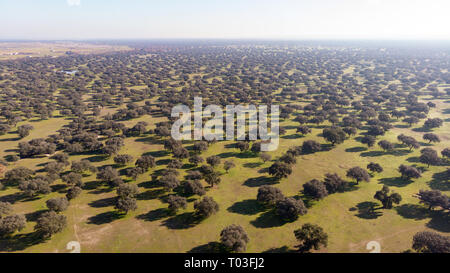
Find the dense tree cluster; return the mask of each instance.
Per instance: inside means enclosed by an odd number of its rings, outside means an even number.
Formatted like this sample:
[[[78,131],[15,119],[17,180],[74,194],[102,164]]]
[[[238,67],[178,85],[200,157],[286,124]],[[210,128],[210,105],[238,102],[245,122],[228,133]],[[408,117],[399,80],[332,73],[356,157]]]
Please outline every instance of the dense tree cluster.
[[[412,248],[418,252],[423,253],[450,253],[450,237],[441,235],[435,232],[423,231],[424,232],[419,232],[414,235],[413,240]]]
[[[359,184],[359,182],[364,181],[368,182],[370,181],[370,177],[367,171],[364,169],[360,167],[354,167],[350,169],[347,172],[346,176],[350,178],[352,178],[356,180],[357,184]]]
[[[188,195],[197,195],[202,196],[206,194],[206,192],[203,186],[199,180],[188,180],[183,184],[184,186],[184,193]]]
[[[187,202],[185,197],[183,197],[175,195],[170,195],[167,199],[167,203],[169,204],[168,208],[171,213],[174,214],[180,209],[186,209],[187,205]]]
[[[402,165],[399,166],[398,170],[401,174],[402,179],[406,179],[408,180],[413,178],[417,178],[421,177],[421,175],[420,171],[416,168],[412,166],[407,166],[402,164]]]
[[[12,234],[15,232],[20,231],[24,229],[26,225],[26,220],[25,216],[21,215],[10,215],[0,219],[0,237],[1,237]]]
[[[377,163],[371,162],[367,165],[367,169],[371,171],[373,173],[377,172],[378,173],[384,172],[383,171],[383,169],[381,165]]]
[[[420,151],[421,155],[420,154],[419,160],[420,162],[425,164],[429,167],[431,165],[437,165],[441,163],[441,160],[438,155],[437,151],[436,151],[431,148],[425,148]]]
[[[313,153],[317,152],[321,150],[321,145],[317,142],[313,140],[306,140],[308,141],[303,142],[302,148],[302,152],[306,154]]]
[[[69,205],[69,202],[67,198],[65,197],[62,197],[58,198],[53,198],[46,201],[46,204],[49,210],[52,211],[59,213],[67,209]]]
[[[281,191],[277,188],[267,185],[263,185],[265,186],[261,186],[258,190],[257,198],[258,202],[259,202],[265,205],[273,206],[278,202],[284,199],[285,198]]]
[[[328,246],[328,235],[324,232],[323,228],[317,225],[306,223],[301,228],[294,231],[294,235],[300,244],[299,249],[303,252],[308,252],[312,249],[318,250],[322,246]]]
[[[205,196],[207,197],[202,197],[204,198],[199,201],[194,202],[194,207],[196,215],[201,218],[205,218],[210,216],[214,214],[219,210],[219,206],[215,200],[211,197]]]
[[[223,245],[231,252],[243,252],[246,250],[246,246],[249,241],[249,237],[241,226],[233,224],[233,225],[228,226],[223,229],[220,234],[220,240]]]
[[[342,128],[337,127],[333,127],[331,128],[327,128],[323,129],[322,135],[327,141],[332,143],[332,145],[343,143],[346,138],[346,134],[342,129]]]
[[[328,193],[332,193],[341,192],[345,190],[348,186],[348,182],[344,180],[339,176],[335,173],[334,174],[328,173],[325,176],[324,183],[326,187]]]
[[[289,176],[292,172],[292,168],[289,164],[282,162],[278,161],[276,162],[270,166],[269,170],[269,174],[273,176],[278,179],[285,178]]]
[[[442,126],[443,124],[443,120],[439,118],[430,118],[432,119],[427,119],[424,124],[424,127],[429,129],[438,128]]]
[[[118,171],[110,166],[106,166],[108,167],[103,168],[98,172],[96,177],[101,181],[106,184],[110,186],[117,186],[123,183],[123,181],[120,177]]]
[[[300,198],[299,200],[289,197],[285,197],[285,198],[281,200],[276,203],[276,213],[283,219],[289,220],[290,221],[295,220],[297,219],[299,215],[303,215],[307,213],[307,209],[302,200]]]
[[[386,140],[382,140],[378,142],[378,145],[385,151],[389,151],[393,149],[395,145],[390,142]]]
[[[417,140],[410,136],[407,136],[402,134],[397,137],[397,138],[402,144],[410,148],[410,150],[419,148],[420,146],[419,142]]]
[[[313,179],[303,185],[303,193],[315,199],[321,199],[328,195],[328,192],[325,183],[322,182],[316,179]]]
[[[430,210],[431,210],[436,207],[440,207],[443,209],[449,209],[450,203],[450,197],[447,196],[440,191],[438,190],[420,190],[418,194],[416,196],[420,201],[420,203],[427,205]]]
[[[52,154],[56,151],[56,146],[54,143],[50,143],[43,139],[34,139],[27,142],[20,142],[19,145],[19,154],[21,158],[26,158],[35,156],[39,155]]]
[[[385,152],[369,151],[366,155],[396,156],[424,146],[437,146],[422,149],[416,162],[426,164],[429,168],[401,165],[398,169],[404,179],[420,178],[422,170],[433,171],[448,163],[450,150],[435,144],[446,140],[445,135],[430,130],[442,127],[447,121],[429,114],[438,105],[435,101],[450,93],[448,89],[440,90],[438,85],[450,83],[448,58],[433,51],[386,49],[381,50],[368,47],[325,47],[314,51],[308,46],[291,43],[281,46],[270,43],[255,47],[237,42],[231,46],[220,43],[213,45],[136,45],[136,49],[125,52],[67,56],[56,58],[33,58],[3,62],[0,71],[0,135],[16,134],[20,137],[1,165],[18,161],[8,166],[0,187],[18,187],[20,198],[34,199],[53,191],[66,195],[46,200],[49,211],[39,216],[34,230],[46,237],[61,231],[67,224],[66,217],[60,213],[68,208],[70,200],[89,190],[116,190],[115,210],[126,213],[137,209],[139,189],[134,183],[139,177],[139,187],[160,187],[166,190],[153,190],[159,199],[167,202],[170,214],[176,214],[178,210],[187,208],[188,201],[194,200],[195,215],[201,218],[209,217],[219,210],[219,204],[206,194],[204,183],[213,192],[221,181],[221,164],[227,173],[238,164],[240,158],[259,158],[270,165],[260,169],[277,180],[289,177],[295,168],[318,152],[322,155],[347,140],[351,144],[355,140],[370,147],[377,145]],[[233,104],[280,104],[282,125],[278,129],[283,137],[296,143],[286,151],[274,154],[261,151],[261,141],[235,140],[224,149],[238,149],[241,153],[212,154],[216,140],[179,141],[170,137],[174,118],[170,116],[172,107],[181,103],[192,107],[194,96],[204,98],[204,104],[215,104],[223,107]],[[283,220],[294,220],[308,211],[301,199],[284,196],[279,188],[263,184],[258,190],[257,201],[278,214]],[[319,200],[330,194],[345,191],[354,186],[335,173],[328,173],[323,177],[302,184],[305,197]],[[321,227],[305,224],[294,232],[303,252],[327,245],[328,237]],[[231,225],[222,230],[220,242],[231,252],[244,252],[249,239],[241,225]],[[27,220],[22,216],[12,214],[11,204],[0,201],[0,235],[9,235],[24,228]],[[434,234],[422,233],[415,236],[413,248],[419,252],[448,252],[448,238]],[[370,180],[375,173],[390,172],[389,164],[368,163],[367,170],[358,166],[347,170],[346,176],[357,183]],[[448,210],[450,201],[444,191],[422,190],[415,196],[426,206]],[[58,115],[68,122],[54,133],[35,139],[40,120],[52,119]],[[385,186],[373,196],[387,209],[401,201],[401,196]],[[133,141],[153,144],[152,148],[138,152],[125,146]],[[393,128],[397,132],[416,131],[410,136],[401,133],[397,138],[400,144],[390,142]],[[18,166],[35,159],[41,163],[36,170]],[[76,75],[57,72],[76,68]],[[425,132],[421,138],[429,144],[416,141],[419,132]],[[430,188],[441,178],[434,173]],[[157,122],[147,122],[147,115],[158,118]],[[153,145],[165,145],[162,151],[153,150]],[[234,175],[244,169],[245,165],[226,175]],[[95,174],[99,185],[87,178]],[[61,179],[65,184],[51,185]],[[424,101],[422,96],[428,96],[432,99]],[[235,162],[227,155],[238,157]],[[416,127],[423,123],[423,128],[405,128]]]
[[[391,192],[390,191],[389,187],[385,186],[383,186],[383,188],[375,193],[374,198],[380,201],[385,209],[390,209],[392,208],[394,203],[397,204],[401,203],[402,198],[400,194],[396,193],[388,194]]]

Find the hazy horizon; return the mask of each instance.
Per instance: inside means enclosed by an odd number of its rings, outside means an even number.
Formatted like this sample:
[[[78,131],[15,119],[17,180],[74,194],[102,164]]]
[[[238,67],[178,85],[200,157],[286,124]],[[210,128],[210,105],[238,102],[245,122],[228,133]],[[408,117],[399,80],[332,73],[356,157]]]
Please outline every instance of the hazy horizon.
[[[0,40],[168,40],[224,39],[229,40],[437,40],[450,40],[450,18],[446,13],[450,8],[450,2],[443,0],[317,0],[281,0],[276,2],[267,0],[232,0],[228,1],[200,0],[189,1],[174,0],[170,1],[116,0],[48,0],[36,1],[26,0],[18,1],[0,0],[0,24],[8,27],[0,29]]]

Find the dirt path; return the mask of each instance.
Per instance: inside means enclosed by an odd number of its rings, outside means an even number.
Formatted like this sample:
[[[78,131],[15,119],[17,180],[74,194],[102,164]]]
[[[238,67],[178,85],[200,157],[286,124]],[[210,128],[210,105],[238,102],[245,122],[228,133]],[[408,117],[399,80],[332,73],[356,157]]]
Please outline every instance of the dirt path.
[[[77,241],[81,243],[80,239],[78,235],[78,230],[76,218],[75,213],[78,208],[78,205],[75,205],[74,208],[72,216],[73,216],[73,220],[74,224],[73,223],[74,234]]]

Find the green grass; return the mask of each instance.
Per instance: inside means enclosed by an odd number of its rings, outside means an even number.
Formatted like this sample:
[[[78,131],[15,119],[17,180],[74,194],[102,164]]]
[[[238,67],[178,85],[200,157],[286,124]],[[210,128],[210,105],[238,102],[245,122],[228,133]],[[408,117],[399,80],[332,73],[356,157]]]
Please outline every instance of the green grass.
[[[353,138],[329,151],[299,157],[291,176],[274,185],[282,190],[286,196],[299,196],[303,184],[312,179],[322,179],[327,172],[335,172],[344,177],[348,168],[355,166],[365,167],[371,161],[380,163],[385,171],[374,176],[369,183],[362,182],[355,190],[331,195],[313,204],[306,215],[291,223],[282,223],[269,212],[264,210],[255,202],[258,186],[265,183],[261,178],[269,176],[259,171],[270,166],[271,162],[263,164],[258,157],[242,155],[237,149],[225,147],[232,142],[220,142],[212,145],[202,156],[221,155],[223,161],[232,159],[237,166],[228,173],[223,175],[221,184],[208,190],[207,195],[213,197],[220,204],[220,212],[192,227],[182,227],[183,220],[188,219],[193,210],[193,202],[189,203],[188,208],[174,216],[166,216],[163,209],[168,206],[161,201],[162,194],[156,194],[160,189],[150,187],[150,173],[140,176],[134,183],[138,185],[143,197],[138,202],[138,209],[121,218],[115,218],[112,204],[108,204],[108,199],[116,196],[115,192],[98,189],[84,190],[81,196],[71,202],[69,209],[63,213],[68,217],[68,226],[63,232],[55,235],[49,241],[14,250],[28,252],[68,252],[65,248],[68,242],[75,240],[81,242],[81,252],[185,252],[219,239],[219,233],[226,226],[232,224],[242,225],[250,237],[247,252],[261,252],[286,246],[293,249],[296,244],[293,231],[308,222],[320,225],[329,235],[329,246],[320,251],[327,252],[368,252],[365,248],[367,242],[374,240],[381,242],[381,252],[398,252],[411,248],[411,239],[414,233],[430,228],[440,232],[450,233],[450,222],[436,213],[429,214],[420,209],[410,210],[411,206],[418,204],[418,200],[412,196],[421,189],[429,189],[433,173],[445,171],[445,166],[432,166],[418,179],[406,185],[400,178],[397,169],[400,164],[424,164],[407,162],[408,158],[416,157],[420,154],[418,150],[400,155],[383,154],[378,147],[367,148]],[[372,197],[384,184],[388,184],[392,190],[400,193],[403,198],[400,209],[376,210],[382,214],[374,220],[356,216],[359,212],[351,209],[364,202],[378,202]],[[125,139],[126,144],[120,153],[128,153],[136,158],[147,152],[162,150],[164,146],[147,137]],[[271,153],[274,160],[292,146],[299,145],[305,140],[314,139],[324,144],[324,139],[318,136],[322,129],[314,128],[312,133],[303,138],[297,137],[294,129],[289,129],[285,137],[281,138],[279,150]],[[59,118],[53,118],[49,120],[32,123],[35,128],[25,140],[52,134],[69,121]],[[19,201],[14,204],[15,212],[27,214],[46,209],[45,200],[65,193],[54,192],[35,201]],[[394,128],[384,136],[377,138],[397,142],[396,137],[401,133],[411,135],[420,140],[423,133],[414,131],[410,128]],[[450,126],[447,121],[442,127],[433,131],[441,137],[442,142],[433,146],[438,152],[449,146]],[[431,100],[437,104],[437,108],[432,109],[429,116],[449,119],[449,114],[442,114],[449,104],[438,100]],[[10,166],[24,166],[36,168],[48,158],[22,160]],[[1,155],[11,154],[6,150],[15,149],[18,141],[0,141]],[[148,121],[153,128],[155,122],[162,121],[145,116],[125,123],[128,127],[139,121]],[[30,221],[20,234],[27,234],[33,231],[34,222]],[[0,193],[3,197],[16,193],[18,189],[8,188]],[[99,166],[113,164],[113,159],[94,163]],[[95,175],[85,178],[86,182],[95,182]],[[286,122],[281,126],[296,126],[296,122]],[[169,159],[169,155],[157,157],[157,161]],[[75,156],[70,160],[78,160],[90,156]],[[0,136],[0,140],[15,137],[15,135]],[[419,211],[421,215],[410,215],[415,211]],[[432,187],[443,186],[435,182]],[[166,166],[160,165],[155,170]],[[422,124],[413,127],[418,129]]]

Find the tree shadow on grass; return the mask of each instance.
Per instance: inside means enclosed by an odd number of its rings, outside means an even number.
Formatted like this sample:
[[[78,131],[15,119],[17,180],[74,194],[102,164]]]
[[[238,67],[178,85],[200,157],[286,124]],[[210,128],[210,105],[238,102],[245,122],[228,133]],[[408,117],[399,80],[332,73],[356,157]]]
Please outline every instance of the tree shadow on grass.
[[[246,151],[242,152],[226,152],[216,155],[219,156],[219,157],[224,159],[227,158],[234,157],[242,159],[252,158],[256,157],[255,153],[254,153],[250,151]]]
[[[365,147],[360,146],[358,147],[354,147],[345,149],[345,152],[353,152],[351,153],[358,152],[362,152],[367,150],[367,148]]]
[[[225,152],[218,155],[221,158],[225,158],[236,157],[238,153],[234,152]]]
[[[376,157],[385,155],[386,153],[382,151],[371,151],[367,152],[364,152],[359,155],[362,157]]]
[[[259,187],[265,185],[270,185],[277,184],[280,182],[275,178],[273,177],[261,176],[260,177],[250,178],[246,180],[243,184],[244,185],[250,187]]]
[[[360,184],[358,184],[355,182],[349,181],[346,185],[342,190],[335,192],[338,193],[352,192],[360,189]]]
[[[113,221],[124,217],[124,215],[116,211],[110,211],[102,213],[88,218],[88,224],[91,224],[100,225],[113,222]]]
[[[407,219],[422,220],[427,218],[430,217],[430,211],[426,208],[420,205],[414,204],[404,204],[400,206],[397,206],[395,209],[400,216]]]
[[[226,148],[231,149],[236,149],[237,148],[236,143],[230,143],[223,146]]]
[[[195,247],[188,251],[188,253],[227,253],[226,249],[225,248],[221,243],[217,242],[209,242],[209,243]]]
[[[412,152],[406,149],[397,149],[399,150],[383,151],[373,151],[365,152],[360,154],[361,157],[376,157],[385,155],[402,156],[406,155]]]
[[[315,199],[308,195],[305,195],[303,192],[298,195],[293,197],[298,200],[300,200],[300,198],[308,209],[312,207],[318,200]]]
[[[108,156],[106,155],[98,155],[94,156],[86,158],[88,161],[93,162],[99,162],[104,161],[108,159]]]
[[[97,189],[89,192],[89,193],[94,194],[100,194],[112,192],[114,189],[110,187],[105,187],[103,188]]]
[[[169,155],[169,152],[165,150],[161,150],[157,151],[151,151],[144,154],[144,155],[148,155],[152,156],[156,158],[160,157],[164,157]]]
[[[325,144],[321,144],[321,150],[319,151],[324,152],[329,151],[333,149],[335,146],[331,144],[327,143]]]
[[[250,222],[254,227],[259,228],[267,228],[278,227],[282,226],[288,222],[284,220],[282,220],[277,214],[276,216],[275,210],[270,210],[268,211],[263,213],[256,219]]]
[[[37,170],[36,169],[35,173],[40,174],[41,173],[45,173],[46,172],[45,167],[42,168]],[[48,164],[44,164],[44,167],[46,165]]]
[[[155,118],[162,118],[167,117],[161,112],[155,112],[157,111],[153,112],[151,116]]]
[[[429,228],[442,232],[450,232],[450,214],[449,214],[443,210],[430,210],[423,206],[415,204],[404,204],[396,208],[398,214],[403,217],[407,219],[422,220],[430,218],[430,221],[425,225]]]
[[[186,163],[182,165],[181,169],[190,169],[196,167],[197,165],[190,163]]]
[[[288,246],[284,246],[276,248],[271,248],[264,251],[261,253],[294,253],[298,252],[294,250],[289,248]]]
[[[420,163],[420,158],[418,157],[409,157],[411,158],[407,158],[406,161],[412,163]]]
[[[185,213],[179,214],[167,219],[163,221],[163,225],[170,229],[187,229],[193,227],[199,223],[202,220],[195,216],[194,212],[187,212]]]
[[[43,213],[49,211],[45,209],[42,210],[40,210],[25,214],[26,221],[29,222],[36,222],[37,220]]]
[[[435,230],[442,232],[446,232],[446,233],[450,232],[450,214],[441,210],[437,211],[432,211],[431,213],[432,217],[430,221],[425,225],[428,227]]]
[[[15,162],[12,154],[8,155],[6,155],[3,157],[5,161],[6,160],[8,162]]]
[[[298,128],[298,126],[290,125],[286,125],[288,126],[282,126],[287,130],[293,130]]]
[[[432,180],[428,183],[431,189],[432,188],[434,190],[446,191],[450,191],[450,182],[448,177],[446,173],[448,172],[446,171],[439,173],[434,173],[432,176]]]
[[[152,189],[138,194],[136,197],[137,200],[152,200],[158,198],[167,191],[163,190],[165,189]]]
[[[442,232],[450,232],[450,214],[443,210],[430,210],[421,205],[413,204],[405,204],[396,208],[398,214],[403,217],[407,219],[422,220],[430,218],[430,221],[425,225],[429,228]]]
[[[127,168],[123,168],[118,170],[119,174],[119,175],[123,176],[127,176],[128,169],[129,170],[133,169],[133,167],[132,167],[125,167]]]
[[[412,131],[417,132],[430,132],[433,130],[423,127],[419,127],[417,128],[413,128]]]
[[[257,154],[254,153],[250,151],[244,151],[246,152],[237,153],[236,152],[235,157],[242,159],[245,159],[257,157]]]
[[[378,211],[375,210],[380,209],[378,204],[374,202],[369,201],[365,201],[365,202],[358,203],[356,206],[358,213],[354,215],[356,216],[363,219],[375,219],[382,215],[382,212]]]
[[[301,138],[305,137],[299,134],[295,133],[296,134],[282,136],[281,138],[286,139],[295,139]]]
[[[155,136],[144,136],[146,137],[141,137],[136,139],[135,141],[137,142],[141,142],[155,144],[163,144],[163,140],[158,138]]]
[[[171,161],[171,159],[160,159],[162,160],[157,160],[156,163],[156,165],[160,166],[161,165],[166,165],[170,163]]]
[[[422,166],[420,166],[416,164],[412,164],[412,167],[415,167],[419,172],[423,174],[424,173],[428,171],[429,171],[428,167]]]
[[[97,180],[93,180],[95,181],[90,181],[85,183],[83,187],[84,190],[92,190],[96,189],[102,185],[102,182]]]
[[[410,179],[410,180],[403,179],[400,177],[393,177],[389,178],[385,178],[379,179],[380,183],[385,185],[387,186],[400,187],[404,187],[414,182],[414,181]]]
[[[149,221],[157,221],[170,216],[170,215],[169,211],[165,208],[160,208],[153,210],[148,212],[148,213],[139,215],[135,218],[142,220]]]
[[[52,191],[53,192],[64,193],[66,191],[67,185],[65,184],[55,184],[57,185],[52,185],[50,186]]]
[[[1,196],[0,197],[0,202],[7,202],[13,204],[24,199],[26,197],[21,192],[17,192],[12,194]]]
[[[262,163],[260,162],[254,162],[250,163],[244,163],[243,166],[247,168],[256,168],[262,165]]]
[[[403,156],[411,153],[414,152],[408,149],[399,149],[397,150],[393,150],[388,153],[388,154],[396,156]]]
[[[40,195],[34,196],[27,196],[25,194],[21,201],[22,202],[30,202],[38,200],[39,200],[44,196],[38,196]]]
[[[433,144],[426,142],[419,142],[420,146],[423,146],[428,147],[433,146]]]
[[[115,197],[109,197],[111,198],[106,198],[93,201],[88,204],[90,207],[97,208],[101,208],[105,207],[114,206],[116,202],[117,198]]]
[[[152,189],[156,188],[161,187],[161,185],[158,181],[154,181],[150,180],[151,181],[147,181],[139,183],[138,186],[141,187],[148,189]]]
[[[11,138],[6,138],[0,139],[0,142],[6,142],[13,141],[17,141],[21,139],[20,137],[13,137]]]
[[[26,249],[31,246],[36,245],[45,241],[40,235],[34,232],[30,233],[24,234],[17,234],[13,236],[10,237],[0,238],[0,252],[8,252],[21,251]]]
[[[313,125],[311,126],[312,128],[321,129],[328,128],[330,126],[324,125]]]
[[[238,202],[235,203],[227,209],[229,212],[246,215],[252,215],[256,214],[260,212],[264,209],[259,203],[257,200],[251,199],[247,199],[249,200],[245,200]]]

